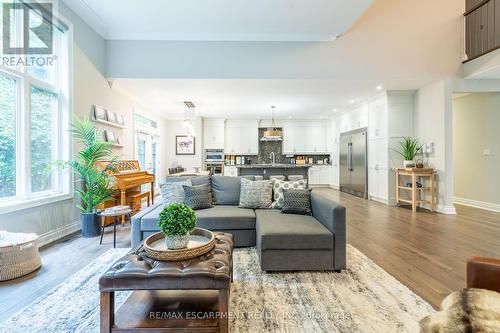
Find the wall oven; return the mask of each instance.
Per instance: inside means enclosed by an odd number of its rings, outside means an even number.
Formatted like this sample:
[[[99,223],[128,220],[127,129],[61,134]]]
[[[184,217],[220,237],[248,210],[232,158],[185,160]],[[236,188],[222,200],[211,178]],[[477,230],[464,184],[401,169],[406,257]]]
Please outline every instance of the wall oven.
[[[210,162],[219,162],[223,163],[224,161],[224,151],[221,149],[206,149],[205,152],[205,162],[209,163]]]

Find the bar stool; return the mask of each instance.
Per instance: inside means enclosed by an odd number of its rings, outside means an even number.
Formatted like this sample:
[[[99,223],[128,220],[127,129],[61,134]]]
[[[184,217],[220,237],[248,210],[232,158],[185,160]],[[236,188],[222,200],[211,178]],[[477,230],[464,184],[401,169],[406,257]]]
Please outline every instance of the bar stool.
[[[270,176],[269,179],[272,180],[274,179],[279,180],[283,180],[283,181],[285,180],[285,176],[279,175],[273,175],[275,176]]]
[[[302,175],[289,175],[288,178],[289,181],[294,181],[303,180],[304,178],[304,176]]]

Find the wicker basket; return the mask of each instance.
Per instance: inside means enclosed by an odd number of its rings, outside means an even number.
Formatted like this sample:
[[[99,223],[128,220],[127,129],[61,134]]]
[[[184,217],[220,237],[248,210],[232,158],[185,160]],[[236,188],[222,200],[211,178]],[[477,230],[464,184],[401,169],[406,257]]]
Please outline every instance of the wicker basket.
[[[39,254],[37,242],[38,236],[35,234],[17,234],[0,231],[0,281],[3,281],[18,278],[34,271],[41,266],[41,259]],[[18,241],[21,237],[22,241]]]

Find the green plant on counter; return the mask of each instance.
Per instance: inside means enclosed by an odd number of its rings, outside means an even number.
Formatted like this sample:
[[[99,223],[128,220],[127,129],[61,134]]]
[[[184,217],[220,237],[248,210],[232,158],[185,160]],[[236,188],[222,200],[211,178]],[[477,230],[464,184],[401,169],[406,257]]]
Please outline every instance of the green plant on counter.
[[[178,204],[174,203],[166,207],[160,212],[159,217],[158,224],[161,231],[167,236],[182,236],[186,235],[192,231],[196,225],[196,216],[194,210],[184,204]]]
[[[413,160],[416,155],[423,145],[419,143],[419,140],[415,138],[405,137],[403,137],[403,140],[399,143],[401,147],[401,150],[398,150],[392,149],[396,152],[401,155],[404,159],[405,160],[409,161]]]

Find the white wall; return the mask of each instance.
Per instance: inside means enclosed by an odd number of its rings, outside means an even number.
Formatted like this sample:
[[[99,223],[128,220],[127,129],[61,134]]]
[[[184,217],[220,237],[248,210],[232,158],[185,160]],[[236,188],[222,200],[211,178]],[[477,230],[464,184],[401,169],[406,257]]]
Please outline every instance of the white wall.
[[[202,118],[197,118],[193,123],[195,134],[195,155],[175,155],[175,135],[185,135],[189,133],[183,128],[183,120],[170,119],[166,121],[165,134],[165,141],[164,149],[166,153],[165,162],[166,169],[173,167],[181,166],[187,170],[193,170],[194,167],[203,167],[203,134]]]
[[[419,139],[422,143],[434,143],[434,152],[425,162],[436,170],[437,174],[436,180],[437,190],[437,210],[444,213],[454,213],[453,203],[447,197],[449,190],[446,178],[447,174],[446,154],[446,115],[447,81],[439,81],[424,87],[418,90],[415,96],[414,131],[414,136]]]
[[[459,203],[472,204],[480,207],[500,210],[500,177],[496,177],[500,160],[500,93],[474,93],[453,99],[453,135],[454,179],[455,201]],[[491,154],[485,156],[484,149],[490,150]]]

